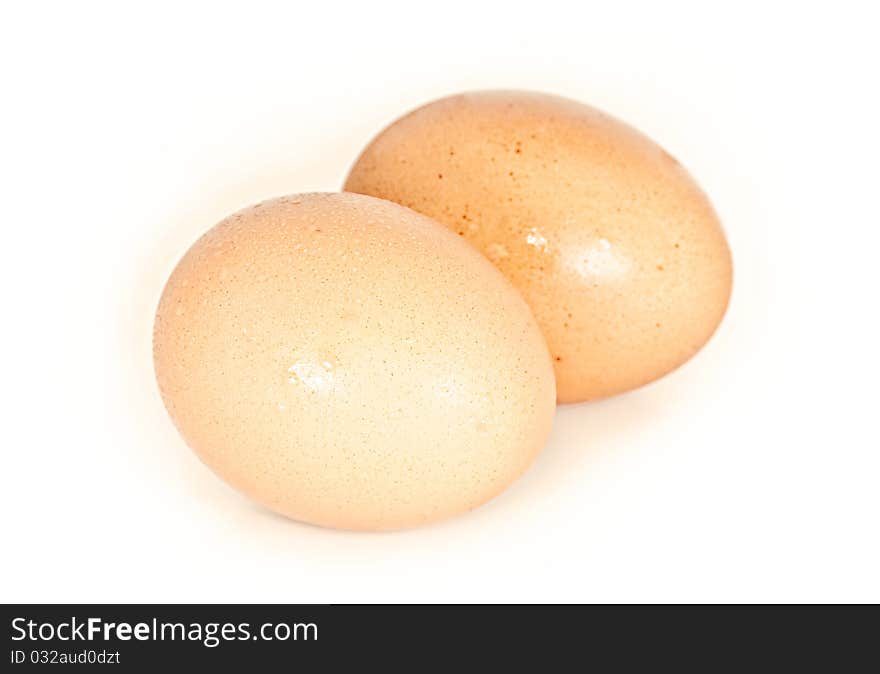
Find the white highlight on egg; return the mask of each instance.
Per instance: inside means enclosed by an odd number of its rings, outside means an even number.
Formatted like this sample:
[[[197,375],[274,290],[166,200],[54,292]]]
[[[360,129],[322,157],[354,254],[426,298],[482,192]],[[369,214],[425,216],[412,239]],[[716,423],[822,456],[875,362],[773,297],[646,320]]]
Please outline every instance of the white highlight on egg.
[[[307,355],[302,357],[290,366],[287,371],[293,375],[288,379],[289,383],[303,385],[312,391],[328,390],[335,382],[332,363],[326,360],[320,360],[313,355]]]
[[[526,242],[530,245],[543,251],[546,251],[548,242],[545,236],[539,231],[537,227],[531,227],[526,237]]]
[[[588,280],[601,278],[607,280],[625,276],[632,266],[629,259],[619,254],[607,239],[601,238],[587,247],[578,249],[569,248],[571,252],[563,258],[563,266]]]

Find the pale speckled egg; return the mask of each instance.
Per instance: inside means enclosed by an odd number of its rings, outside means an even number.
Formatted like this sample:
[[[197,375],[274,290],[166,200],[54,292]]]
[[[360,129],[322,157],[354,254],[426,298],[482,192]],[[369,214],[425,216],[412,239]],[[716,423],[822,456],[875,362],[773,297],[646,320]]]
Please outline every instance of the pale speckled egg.
[[[300,521],[336,528],[374,530],[404,528],[435,521],[472,509],[498,494],[525,470],[549,436],[555,405],[553,366],[544,339],[525,302],[501,273],[473,248],[435,221],[397,204],[355,194],[303,194],[267,201],[230,216],[199,239],[176,266],[162,294],[154,326],[154,364],[162,398],[179,431],[204,463],[235,488],[275,511]]]
[[[681,165],[662,148],[631,127],[591,107],[559,97],[534,93],[497,91],[458,95],[433,102],[399,119],[375,138],[353,166],[344,189],[392,200],[437,219],[481,250],[520,289],[545,335],[554,360],[559,402],[581,402],[617,394],[653,381],[684,363],[704,345],[721,321],[731,293],[732,261],[723,230],[708,198]]]

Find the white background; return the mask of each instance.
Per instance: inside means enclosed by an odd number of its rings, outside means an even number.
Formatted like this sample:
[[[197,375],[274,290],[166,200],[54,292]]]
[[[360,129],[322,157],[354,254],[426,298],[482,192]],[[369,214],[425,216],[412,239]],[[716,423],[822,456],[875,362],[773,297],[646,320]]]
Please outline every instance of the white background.
[[[320,602],[413,601],[880,601],[880,462],[877,423],[880,154],[876,22],[861,3],[778,3],[578,2],[471,2],[406,2],[208,3],[18,3],[0,13],[0,214],[2,218],[3,376],[1,600],[5,601]],[[710,194],[725,223],[735,257],[735,290],[729,313],[712,343],[682,370],[643,390],[599,403],[561,409],[549,444],[525,477],[489,505],[455,520],[407,533],[362,534],[324,530],[284,520],[249,503],[213,476],[182,443],[164,412],[153,380],[150,351],[152,317],[164,280],[189,244],[216,221],[248,203],[288,192],[338,189],[358,152],[378,129],[418,103],[473,88],[526,88],[562,94],[593,104],[637,126],[682,160]]]

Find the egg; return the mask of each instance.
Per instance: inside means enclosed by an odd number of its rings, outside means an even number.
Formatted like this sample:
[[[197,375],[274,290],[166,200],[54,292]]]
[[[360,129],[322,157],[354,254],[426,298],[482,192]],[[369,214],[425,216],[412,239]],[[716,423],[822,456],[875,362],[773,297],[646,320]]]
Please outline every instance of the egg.
[[[625,123],[584,104],[554,96],[525,92],[491,91],[457,95],[428,104],[394,122],[371,142],[352,168],[343,189],[392,200],[436,219],[481,250],[523,294],[543,331],[553,356],[560,403],[581,402],[618,394],[651,382],[686,362],[709,340],[725,313],[731,291],[732,261],[726,238],[711,202],[679,162],[655,143]]]
[[[392,202],[355,194],[302,194],[268,201],[236,213],[205,233],[180,260],[163,291],[154,323],[154,365],[161,396],[179,432],[204,463],[233,487],[270,509],[299,521],[335,528],[377,530],[413,527],[468,511],[497,495],[524,471],[542,447],[550,431],[555,407],[555,376],[546,343],[527,305],[503,275],[471,246],[433,220]]]

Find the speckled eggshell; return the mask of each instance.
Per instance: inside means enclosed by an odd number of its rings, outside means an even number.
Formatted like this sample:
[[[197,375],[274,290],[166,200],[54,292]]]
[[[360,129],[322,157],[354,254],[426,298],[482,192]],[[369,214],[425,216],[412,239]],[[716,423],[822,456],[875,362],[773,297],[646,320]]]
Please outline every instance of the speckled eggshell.
[[[416,526],[467,511],[498,494],[526,469],[549,435],[555,404],[555,383],[548,348],[526,304],[506,279],[472,247],[431,219],[391,202],[355,194],[304,194],[268,201],[228,217],[197,241],[181,260],[165,286],[154,324],[154,365],[163,400],[181,434],[201,459],[227,482],[269,508],[300,521],[336,528],[376,530]]]
[[[435,218],[480,249],[522,291],[546,337],[554,360],[560,402],[580,402],[614,395],[650,382],[689,360],[713,334],[727,307],[732,281],[731,255],[722,229],[709,200],[679,162],[638,131],[592,107],[554,96],[521,92],[484,92],[454,96],[431,103],[398,120],[371,142],[352,169],[344,189],[392,200]]]

